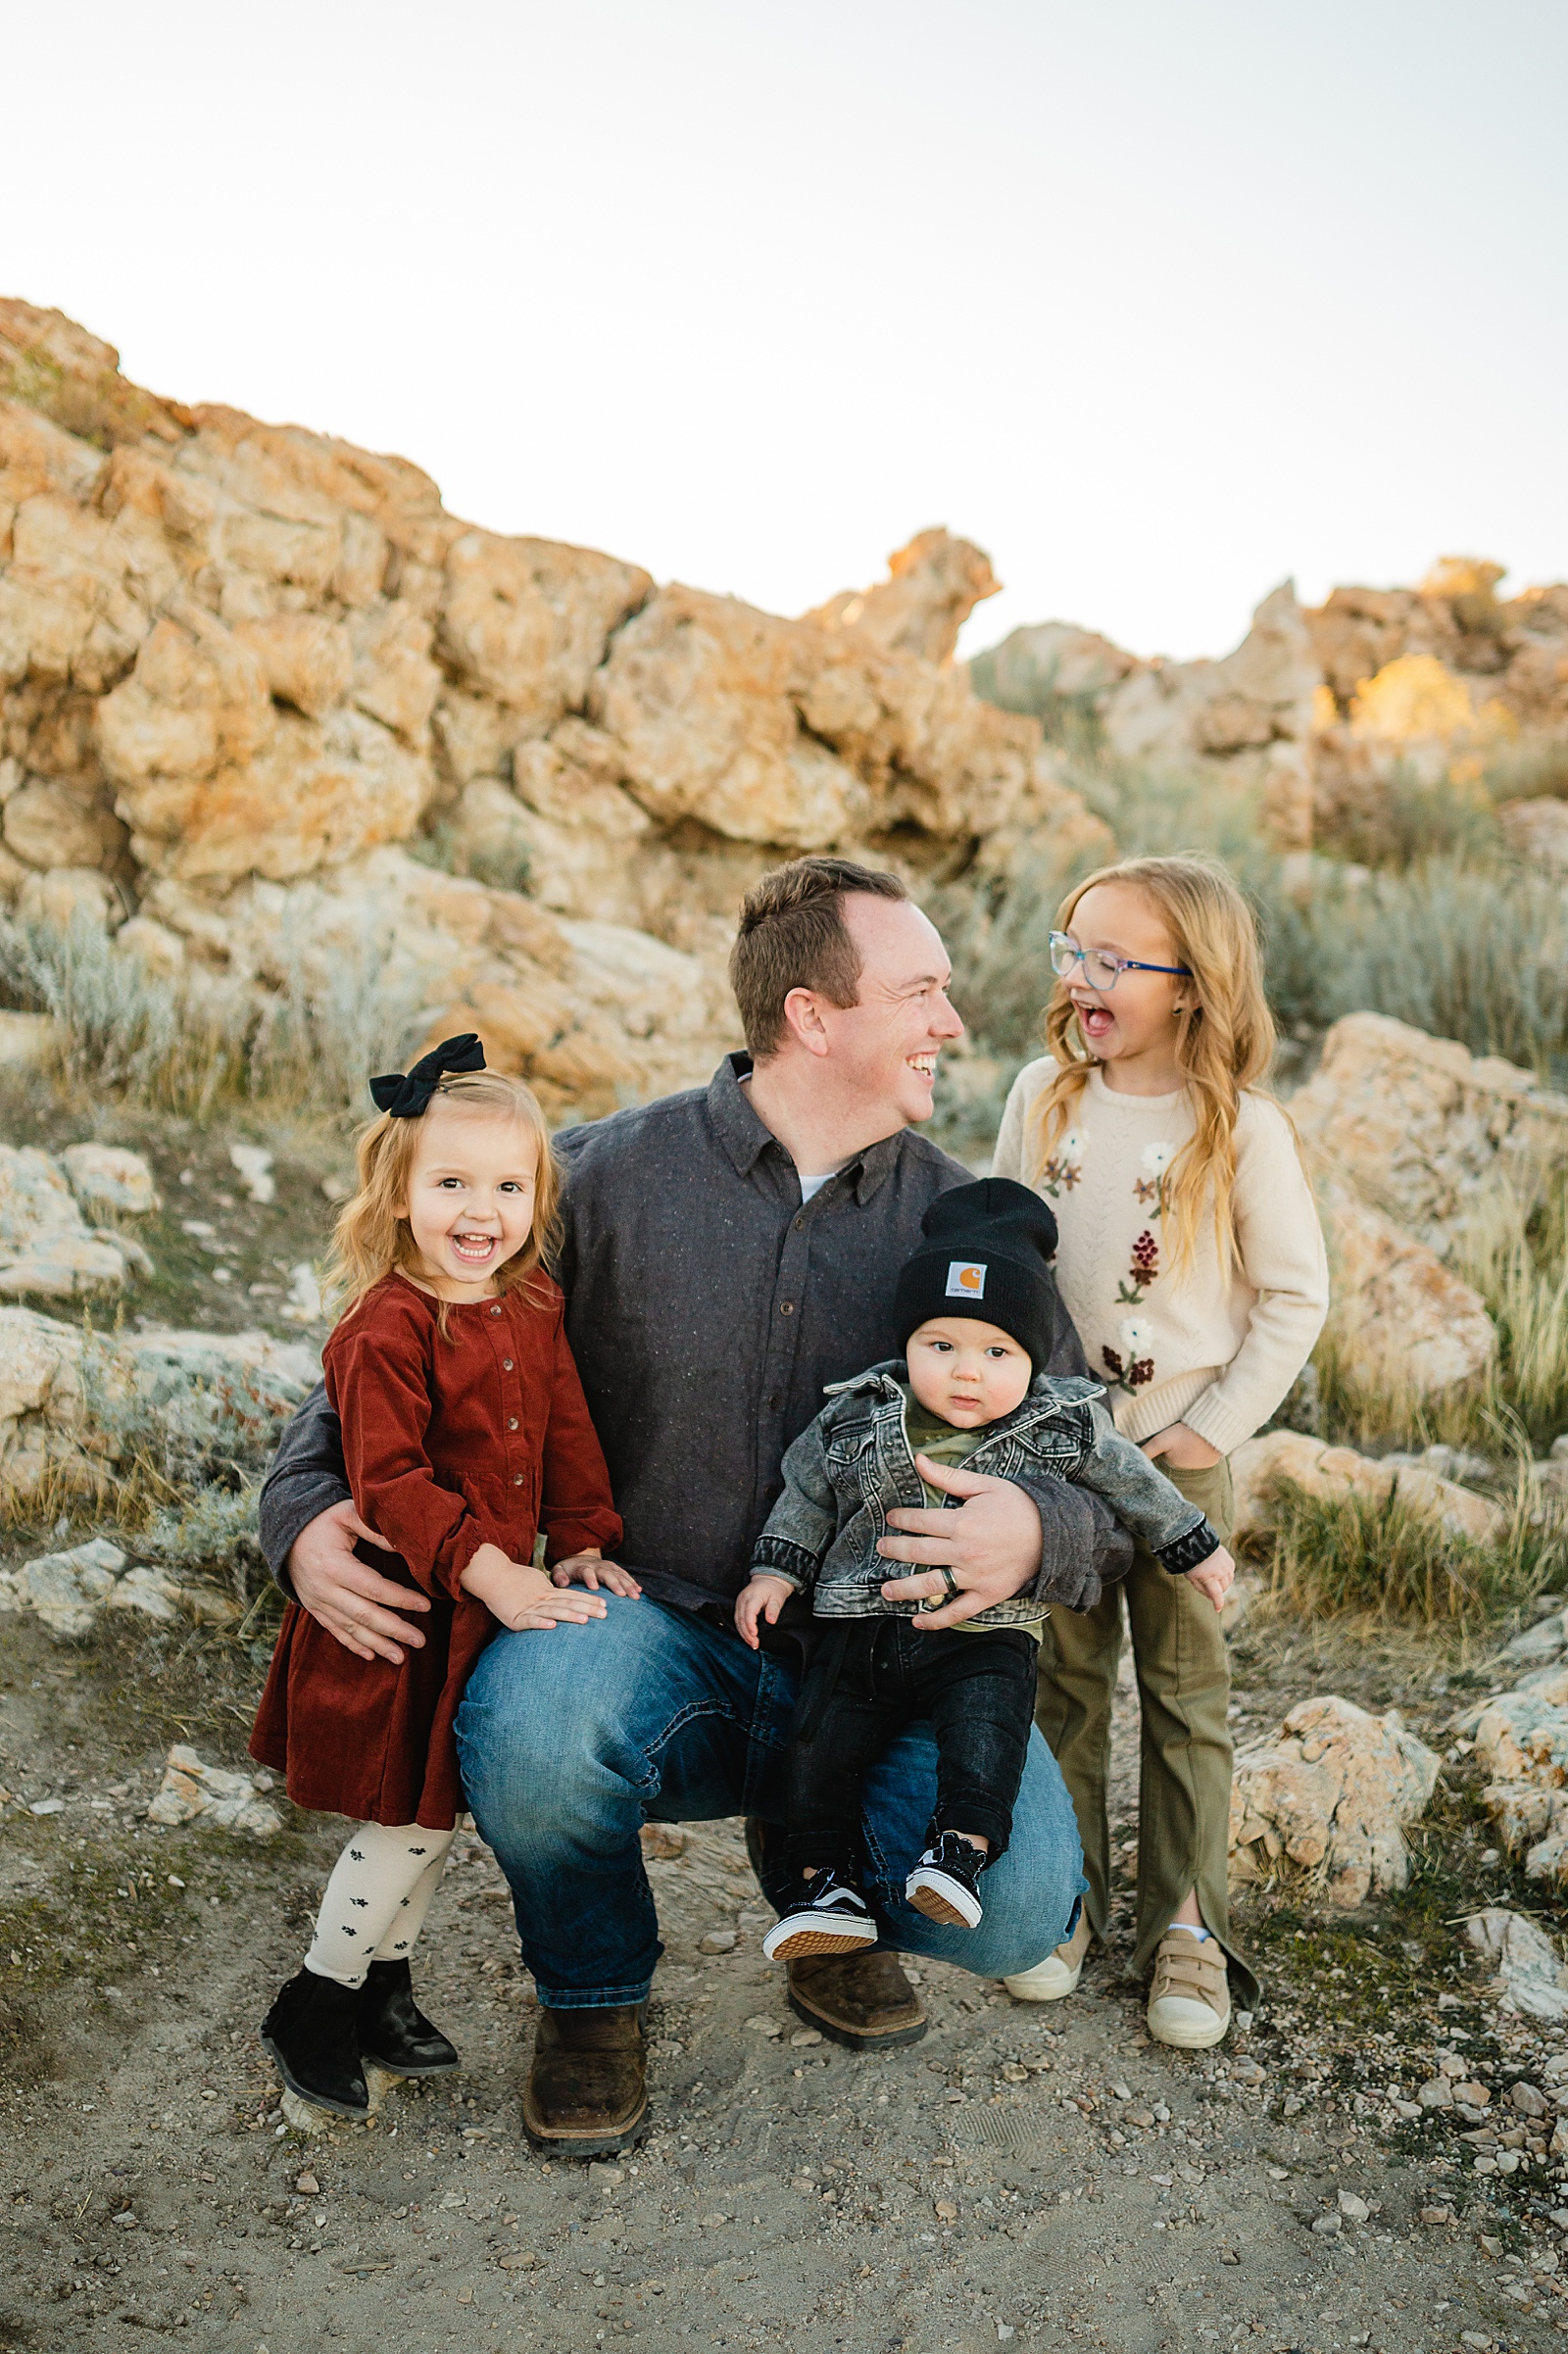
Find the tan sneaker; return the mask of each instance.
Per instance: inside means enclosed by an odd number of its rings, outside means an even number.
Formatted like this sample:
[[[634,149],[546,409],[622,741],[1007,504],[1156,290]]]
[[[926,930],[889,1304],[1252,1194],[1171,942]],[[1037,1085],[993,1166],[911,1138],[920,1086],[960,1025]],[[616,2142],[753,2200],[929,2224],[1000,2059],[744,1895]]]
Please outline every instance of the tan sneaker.
[[[1176,2048],[1197,2049],[1218,2044],[1228,2031],[1231,2015],[1225,1951],[1213,1935],[1200,1941],[1183,1928],[1171,1926],[1157,1947],[1147,2016],[1149,2033],[1154,2040]]]
[[[1081,1910],[1077,1925],[1070,1938],[1058,1946],[1044,1960],[1029,1970],[1004,1978],[1003,1984],[1016,1999],[1041,2002],[1062,1999],[1074,1991],[1079,1982],[1092,1936],[1087,1910]]]

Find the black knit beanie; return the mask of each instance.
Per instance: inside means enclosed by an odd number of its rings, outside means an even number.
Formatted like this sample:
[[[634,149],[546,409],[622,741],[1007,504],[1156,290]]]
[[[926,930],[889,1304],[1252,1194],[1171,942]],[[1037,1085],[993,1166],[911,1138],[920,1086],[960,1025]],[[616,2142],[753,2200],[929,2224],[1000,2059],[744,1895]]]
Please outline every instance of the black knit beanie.
[[[1047,1262],[1056,1249],[1057,1227],[1052,1211],[1031,1189],[1007,1179],[985,1179],[942,1194],[923,1214],[922,1230],[927,1240],[900,1271],[895,1298],[896,1332],[902,1349],[918,1326],[936,1317],[964,1317],[996,1326],[1028,1351],[1036,1376],[1044,1369],[1052,1349],[1057,1299]]]

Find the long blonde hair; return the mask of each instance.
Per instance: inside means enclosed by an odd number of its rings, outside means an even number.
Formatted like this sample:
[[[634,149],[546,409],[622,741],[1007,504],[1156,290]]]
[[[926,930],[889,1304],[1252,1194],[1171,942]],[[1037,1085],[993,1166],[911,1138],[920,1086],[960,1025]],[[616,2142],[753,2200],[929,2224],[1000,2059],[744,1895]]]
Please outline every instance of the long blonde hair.
[[[1169,932],[1178,961],[1193,973],[1194,1005],[1177,1013],[1176,1060],[1194,1111],[1195,1129],[1161,1179],[1160,1195],[1171,1272],[1191,1267],[1205,1209],[1210,1208],[1221,1258],[1234,1261],[1238,1249],[1234,1226],[1235,1136],[1242,1095],[1264,1077],[1273,1055],[1277,1036],[1265,994],[1255,919],[1234,879],[1218,861],[1200,855],[1138,858],[1100,869],[1073,888],[1058,909],[1056,929],[1069,930],[1075,909],[1088,891],[1106,882],[1137,888],[1154,903]],[[1057,1067],[1036,1104],[1036,1183],[1088,1085],[1096,1061],[1084,1047],[1066,982],[1059,979],[1044,1015],[1044,1041]]]
[[[338,1304],[340,1322],[351,1316],[373,1286],[395,1270],[417,1278],[422,1263],[403,1207],[424,1115],[397,1118],[383,1112],[361,1133],[357,1145],[357,1190],[338,1214],[323,1286]],[[538,1156],[532,1228],[524,1247],[498,1270],[496,1282],[503,1293],[522,1287],[542,1268],[547,1270],[559,1248],[561,1178],[542,1109],[533,1092],[520,1080],[492,1070],[443,1076],[432,1099],[466,1111],[519,1121],[533,1136]],[[443,1338],[448,1337],[447,1301],[438,1303],[438,1322]]]

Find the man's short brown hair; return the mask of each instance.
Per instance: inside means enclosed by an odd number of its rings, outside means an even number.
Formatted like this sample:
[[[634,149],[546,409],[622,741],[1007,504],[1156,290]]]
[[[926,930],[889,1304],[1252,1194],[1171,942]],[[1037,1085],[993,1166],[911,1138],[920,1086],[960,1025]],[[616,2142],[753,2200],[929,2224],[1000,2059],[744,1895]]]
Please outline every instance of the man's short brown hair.
[[[862,894],[890,901],[906,901],[910,894],[897,875],[864,867],[847,858],[826,856],[803,858],[762,876],[742,903],[738,935],[730,958],[730,978],[750,1052],[760,1060],[776,1054],[785,1037],[785,1000],[797,988],[815,991],[835,1005],[846,1008],[857,1004],[862,960],[844,920],[843,901],[848,894]]]

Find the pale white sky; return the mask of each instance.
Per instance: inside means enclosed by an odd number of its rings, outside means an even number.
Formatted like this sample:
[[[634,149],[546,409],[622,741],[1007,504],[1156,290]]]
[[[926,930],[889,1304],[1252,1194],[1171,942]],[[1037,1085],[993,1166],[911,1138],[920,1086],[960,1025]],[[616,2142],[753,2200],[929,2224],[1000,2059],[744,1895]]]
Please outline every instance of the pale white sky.
[[[1568,8],[1552,0],[285,0],[24,8],[5,8],[0,288],[66,311],[120,346],[128,373],[161,391],[306,423],[417,460],[460,513],[496,528],[573,539],[785,613],[878,576],[888,550],[936,521],[984,544],[1007,588],[970,622],[969,653],[1029,618],[1073,617],[1144,652],[1224,652],[1259,597],[1288,572],[1314,598],[1336,580],[1413,580],[1439,553],[1493,554],[1525,579],[1567,576]]]

